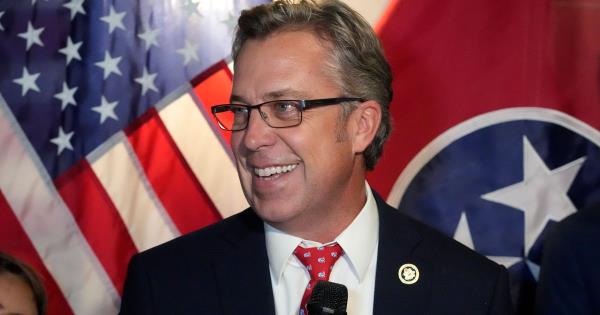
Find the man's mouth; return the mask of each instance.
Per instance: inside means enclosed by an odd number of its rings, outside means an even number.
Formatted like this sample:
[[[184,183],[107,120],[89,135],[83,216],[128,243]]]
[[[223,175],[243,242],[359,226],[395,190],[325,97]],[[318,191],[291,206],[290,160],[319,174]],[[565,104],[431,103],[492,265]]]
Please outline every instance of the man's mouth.
[[[268,177],[279,174],[286,173],[290,172],[296,168],[298,164],[289,164],[291,165],[286,165],[274,166],[263,168],[254,168],[254,173],[259,177]]]

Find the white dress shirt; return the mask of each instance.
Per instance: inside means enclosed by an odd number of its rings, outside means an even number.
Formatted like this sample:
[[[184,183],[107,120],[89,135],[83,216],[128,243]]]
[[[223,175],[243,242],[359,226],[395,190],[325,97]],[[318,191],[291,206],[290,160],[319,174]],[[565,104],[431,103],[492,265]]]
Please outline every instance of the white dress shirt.
[[[379,225],[377,206],[369,186],[366,183],[367,193],[367,200],[360,212],[352,222],[334,241],[341,245],[345,254],[337,261],[332,270],[329,281],[344,284],[348,290],[348,297],[347,314],[352,315],[363,315],[372,314],[373,306]],[[276,313],[278,315],[287,315],[298,314],[302,297],[310,278],[309,273],[293,253],[294,249],[300,244],[304,247],[310,247],[326,245],[331,243],[324,244],[299,238],[281,231],[265,223],[266,242]]]

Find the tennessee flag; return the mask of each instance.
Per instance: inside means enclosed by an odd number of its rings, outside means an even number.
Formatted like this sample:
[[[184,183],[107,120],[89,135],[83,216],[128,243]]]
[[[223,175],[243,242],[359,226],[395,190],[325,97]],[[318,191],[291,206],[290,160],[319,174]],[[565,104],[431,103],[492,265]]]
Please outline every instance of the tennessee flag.
[[[370,176],[371,185],[386,196],[389,203],[433,226],[509,269],[513,299],[520,314],[531,314],[545,231],[549,226],[577,210],[600,200],[600,86],[597,79],[600,66],[600,1],[507,0],[503,1],[462,0],[458,1],[401,0],[391,2],[377,29],[394,72],[394,100],[390,108],[394,118],[394,130],[379,164]]]

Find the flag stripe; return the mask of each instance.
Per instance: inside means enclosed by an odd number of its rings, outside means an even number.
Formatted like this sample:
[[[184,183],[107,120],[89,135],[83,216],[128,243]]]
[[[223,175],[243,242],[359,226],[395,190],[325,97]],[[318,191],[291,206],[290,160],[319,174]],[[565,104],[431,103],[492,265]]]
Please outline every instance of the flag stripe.
[[[180,234],[152,190],[132,149],[124,134],[120,131],[108,141],[113,143],[106,152],[94,151],[88,157],[92,168],[116,207],[132,238],[138,250],[142,251],[172,239]]]
[[[131,256],[137,252],[136,248],[117,210],[86,160],[82,160],[55,181],[57,189],[73,215],[86,239],[102,264],[120,295],[121,295],[128,262]]]
[[[118,296],[100,263],[87,244],[71,214],[60,198],[48,175],[19,127],[3,99],[0,97],[0,140],[4,151],[0,156],[0,174],[18,174],[18,176],[0,176],[0,188],[12,210],[36,249],[45,265],[54,278],[76,314],[116,314]]]
[[[214,105],[228,103],[230,102],[231,91],[232,87],[232,74],[228,65],[223,60],[206,71],[197,79],[199,83],[197,85],[193,80],[194,92],[198,97],[200,99],[206,113],[209,113],[208,117],[213,126],[218,126],[217,121],[211,113],[211,107]],[[230,143],[231,132],[226,131],[221,129],[217,129],[221,137],[226,140],[226,143]]]
[[[206,192],[215,205],[222,217],[227,217],[247,207],[247,203],[242,192],[234,165],[224,143],[218,132],[207,117],[207,113],[203,109],[202,105],[198,105],[190,92],[182,95],[168,106],[160,110],[159,114],[167,129],[190,167]]]
[[[183,158],[159,117],[155,109],[151,109],[140,119],[140,123],[125,132],[145,172],[146,176],[164,207],[181,233],[187,233],[215,222],[221,219],[220,215]]]
[[[22,228],[19,222],[10,208],[4,196],[0,190],[0,222],[2,222],[2,227],[0,230],[0,250],[10,254],[14,257],[27,263],[38,272],[42,279],[47,292],[48,300],[48,310],[52,310],[57,314],[73,314],[73,313],[54,279],[44,265],[31,242]]]
[[[398,6],[401,1],[402,0],[388,0],[388,3],[381,16],[377,22],[375,24],[374,29],[376,34],[381,34],[382,29],[383,29],[390,19],[392,19],[397,6]]]
[[[215,222],[246,207],[229,147],[229,134],[209,124],[212,119],[202,104],[211,105],[217,99],[227,102],[231,86],[231,71],[222,60],[229,58],[234,22],[240,11],[265,1],[234,1],[225,6],[199,6],[195,0],[185,5],[152,0],[142,2],[86,1],[85,10],[78,4],[71,5],[68,12],[61,1],[33,0],[7,6],[0,24],[4,25],[0,49],[11,62],[0,63],[0,211],[1,250],[23,257],[56,284],[48,287],[51,301],[48,314],[115,314],[118,310],[129,258],[136,253]],[[170,104],[184,94],[188,102],[180,112]],[[42,7],[47,14],[44,19],[35,19],[35,15]],[[15,244],[30,242],[30,250]],[[20,234],[4,233],[22,227]],[[200,86],[201,93],[195,94],[192,86]],[[5,221],[3,213],[15,217]],[[27,53],[34,53],[36,58],[26,58]]]

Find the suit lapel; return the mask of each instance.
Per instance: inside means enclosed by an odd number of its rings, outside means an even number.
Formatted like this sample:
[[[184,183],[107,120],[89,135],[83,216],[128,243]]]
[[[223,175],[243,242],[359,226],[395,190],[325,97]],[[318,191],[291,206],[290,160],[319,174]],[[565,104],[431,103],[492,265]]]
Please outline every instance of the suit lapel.
[[[378,195],[374,193],[378,205],[380,226],[373,315],[394,314],[425,314],[429,302],[431,289],[428,276],[432,274],[427,262],[417,254],[422,237],[410,219],[385,203]],[[263,224],[252,210],[246,210],[234,228],[228,229],[230,233],[222,236],[224,249],[221,255],[216,256],[213,261],[221,303],[225,314],[229,315],[251,313],[270,315],[275,313]],[[413,263],[419,270],[419,280],[413,284],[404,284],[399,279],[398,270],[404,263]]]
[[[389,314],[424,314],[429,301],[430,289],[428,278],[430,274],[425,262],[414,255],[415,250],[419,247],[422,237],[408,218],[400,214],[399,210],[389,207],[376,193],[375,195],[379,210],[380,230],[374,299],[374,314],[378,315]],[[419,269],[419,280],[413,284],[405,284],[400,281],[399,274],[399,268],[405,264],[413,264]]]
[[[265,240],[263,224],[250,208],[243,214],[238,226],[230,229],[231,233],[222,236],[225,248],[223,254],[213,260],[222,305],[225,314],[275,314],[274,305]]]

